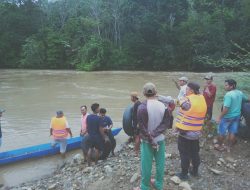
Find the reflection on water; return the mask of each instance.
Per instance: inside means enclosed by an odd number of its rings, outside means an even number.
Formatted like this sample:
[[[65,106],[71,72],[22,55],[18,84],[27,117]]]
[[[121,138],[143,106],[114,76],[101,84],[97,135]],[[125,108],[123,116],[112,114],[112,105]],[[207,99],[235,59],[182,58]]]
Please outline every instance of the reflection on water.
[[[146,82],[150,81],[156,84],[159,94],[166,95],[175,96],[179,93],[171,79],[176,79],[184,74],[192,81],[196,81],[203,85],[203,79],[204,73],[157,72],[122,72],[116,71],[94,72],[58,71],[52,71],[44,70],[40,71],[24,70],[0,70],[0,107],[5,108],[3,128],[3,144],[0,151],[4,151],[43,143],[50,141],[49,136],[49,126],[50,118],[54,115],[57,110],[63,110],[68,120],[74,136],[78,136],[80,129],[80,113],[79,109],[81,105],[87,105],[89,108],[92,103],[97,102],[108,110],[107,114],[111,116],[116,127],[121,127],[122,114],[125,107],[130,103],[130,99],[129,95],[130,91],[142,91],[142,87]],[[45,158],[38,161],[26,162],[5,167],[0,168],[0,183],[3,181],[9,185],[15,184],[50,173],[57,159],[51,158]],[[215,74],[215,83],[219,84],[223,84],[224,79],[228,77],[227,73]],[[118,140],[122,143],[127,135],[118,135]],[[219,111],[219,103],[214,108],[215,113]],[[36,167],[36,171],[31,169]],[[249,77],[249,74],[243,73]],[[229,75],[233,77],[234,73]],[[26,168],[32,168],[27,171]],[[13,181],[6,180],[10,178]]]

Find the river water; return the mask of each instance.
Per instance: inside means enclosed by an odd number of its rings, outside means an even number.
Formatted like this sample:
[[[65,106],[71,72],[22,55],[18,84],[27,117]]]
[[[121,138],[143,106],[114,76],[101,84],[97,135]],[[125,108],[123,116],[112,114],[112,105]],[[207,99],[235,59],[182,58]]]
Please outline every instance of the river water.
[[[177,97],[178,91],[171,79],[177,79],[181,76],[185,75],[192,81],[196,81],[203,86],[203,82],[204,73],[157,72],[138,72],[114,71],[92,72],[64,71],[40,70],[0,70],[0,108],[6,109],[2,120],[3,142],[0,151],[5,151],[23,147],[50,142],[49,131],[49,126],[50,120],[57,110],[63,110],[71,128],[74,136],[78,136],[80,128],[80,105],[87,105],[89,109],[92,103],[97,102],[103,107],[107,109],[107,115],[111,116],[115,127],[122,127],[122,115],[125,107],[129,104],[131,104],[129,95],[131,91],[137,91],[141,93],[143,85],[149,81],[155,83],[159,94]],[[29,161],[19,163],[0,167],[0,183],[11,186],[27,181],[40,178],[53,172],[61,161],[60,157],[56,156]],[[219,87],[223,87],[223,80],[228,77],[228,73],[215,74],[215,81]],[[118,144],[124,142],[128,137],[122,132],[117,138]],[[220,102],[213,107],[216,114],[219,110]],[[250,75],[246,73],[241,73],[249,78]]]

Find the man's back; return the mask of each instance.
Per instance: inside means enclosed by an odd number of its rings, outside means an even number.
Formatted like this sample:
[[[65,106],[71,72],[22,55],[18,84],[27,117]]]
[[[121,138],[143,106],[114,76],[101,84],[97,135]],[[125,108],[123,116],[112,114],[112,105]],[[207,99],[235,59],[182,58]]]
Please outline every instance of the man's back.
[[[68,123],[66,117],[62,116],[63,117],[53,117],[51,120],[51,126],[50,126],[52,130],[53,138],[56,139],[63,139],[67,138],[68,134],[67,128],[69,128]]]
[[[163,119],[165,111],[165,107],[164,104],[155,99],[149,99],[151,100],[147,100],[147,104],[148,118],[148,131],[151,132],[155,130],[157,126],[159,126]],[[156,141],[159,141],[164,139],[164,135],[162,134],[155,138]]]
[[[101,136],[99,129],[100,125],[100,117],[98,115],[94,114],[91,114],[87,116],[87,129],[88,133],[90,136],[91,137],[96,137]]]

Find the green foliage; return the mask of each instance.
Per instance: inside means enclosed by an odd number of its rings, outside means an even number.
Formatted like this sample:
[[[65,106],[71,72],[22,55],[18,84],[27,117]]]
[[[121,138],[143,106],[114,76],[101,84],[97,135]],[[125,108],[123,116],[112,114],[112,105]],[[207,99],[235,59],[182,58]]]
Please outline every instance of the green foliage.
[[[25,43],[26,38],[37,32],[41,24],[41,18],[43,15],[42,11],[39,8],[35,3],[29,0],[23,1],[21,5],[14,4],[7,1],[0,2],[0,33],[0,68],[13,68],[18,67],[21,54],[22,45]]]
[[[44,29],[37,34],[29,38],[27,38],[26,42],[23,46],[22,57],[20,67],[23,68],[36,68],[43,69],[47,68],[52,69],[68,69],[71,67],[70,66],[67,62],[67,58],[66,53],[67,51],[70,47],[69,43],[63,39],[63,38],[60,34],[49,29]]]
[[[0,68],[22,68],[45,69],[76,69],[89,71],[98,70],[157,70],[218,71],[244,71],[249,70],[250,58],[249,52],[250,28],[249,0],[234,1],[200,0],[154,0],[62,0],[58,1],[38,0],[2,0],[0,4],[0,58]]]
[[[245,49],[241,47],[237,44],[236,43],[232,43],[235,47],[241,51],[243,53],[234,53],[233,56],[235,58],[228,59],[230,58],[220,58],[219,60],[215,60],[207,56],[196,56],[194,62],[201,67],[202,67],[208,70],[215,70],[234,71],[245,71],[249,70],[250,64],[250,52]]]
[[[101,39],[99,37],[93,36],[92,36],[90,40],[80,49],[78,56],[79,62],[77,65],[77,69],[82,70],[89,71],[98,70],[102,70],[106,68],[107,61],[109,60],[110,51],[111,49],[109,45],[109,42]]]
[[[23,68],[36,68],[40,69],[43,68],[43,63],[45,62],[46,58],[45,53],[44,55],[45,49],[45,48],[42,43],[39,43],[39,41],[35,39],[33,38],[35,37],[30,37],[26,39],[26,43],[23,46],[22,56],[23,58],[21,61],[20,67]]]

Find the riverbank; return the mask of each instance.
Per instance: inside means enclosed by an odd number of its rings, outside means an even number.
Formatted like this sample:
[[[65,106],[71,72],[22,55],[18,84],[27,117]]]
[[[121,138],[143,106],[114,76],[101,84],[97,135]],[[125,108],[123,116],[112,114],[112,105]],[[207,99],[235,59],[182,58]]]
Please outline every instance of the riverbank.
[[[10,190],[46,190],[44,189],[55,190],[111,190],[119,189],[124,190],[129,190],[136,186],[138,186],[140,182],[140,158],[135,156],[133,144],[124,144],[120,151],[116,152],[116,156],[108,158],[108,160],[98,162],[98,164],[90,167],[83,163],[83,159],[81,154],[76,154],[72,159],[66,160],[63,164],[59,165],[58,169],[52,174],[39,180],[24,183],[18,186],[12,187],[5,187],[1,189]],[[189,188],[195,190],[246,190],[250,188],[250,178],[248,174],[250,170],[250,162],[249,141],[239,139],[237,143],[230,152],[219,152],[213,149],[213,139],[203,138],[200,143],[201,149],[200,153],[202,161],[199,172],[200,176],[197,178],[190,178],[185,185],[188,183],[187,189]],[[168,130],[166,136],[167,136],[166,145],[166,162],[164,182],[164,189],[172,190],[183,189],[179,185],[180,182],[172,181],[174,174],[180,170],[180,160],[177,148],[176,139],[171,130]],[[155,172],[153,168],[153,175]]]
[[[71,127],[74,136],[79,135],[80,123],[79,124],[80,114],[79,106],[87,105],[89,109],[92,103],[97,102],[108,110],[108,114],[112,119],[115,127],[121,127],[122,123],[121,119],[125,108],[130,104],[130,91],[137,91],[141,93],[143,84],[150,80],[157,85],[158,92],[162,95],[176,97],[178,90],[172,80],[184,76],[188,77],[190,81],[196,81],[202,86],[205,73],[183,72],[139,72],[113,71],[91,72],[69,71],[43,70],[0,70],[0,106],[6,109],[3,119],[2,127],[3,135],[3,140],[1,148],[1,152],[50,142],[49,133],[49,125],[50,119],[58,109],[63,110]],[[7,186],[16,186],[24,182],[33,181],[47,175],[51,174],[57,167],[59,157],[55,156],[4,166],[0,168],[0,184],[4,184]],[[224,80],[230,77],[236,79],[238,88],[249,94],[250,92],[248,81],[250,81],[250,74],[245,72],[236,73],[233,72],[229,73],[215,73],[214,81],[217,85],[218,92],[214,106],[213,114],[216,119],[220,111],[221,104],[224,93]],[[127,138],[127,137],[120,134],[116,137],[118,144]],[[176,146],[175,139],[173,145],[167,140],[167,153],[169,153],[169,147]],[[170,162],[172,168],[179,169],[179,162],[174,165]],[[71,152],[72,156],[79,152]],[[137,161],[135,165],[139,166]],[[178,159],[178,151],[176,154]],[[88,84],[91,80],[91,85]],[[142,93],[141,100],[143,100]]]

